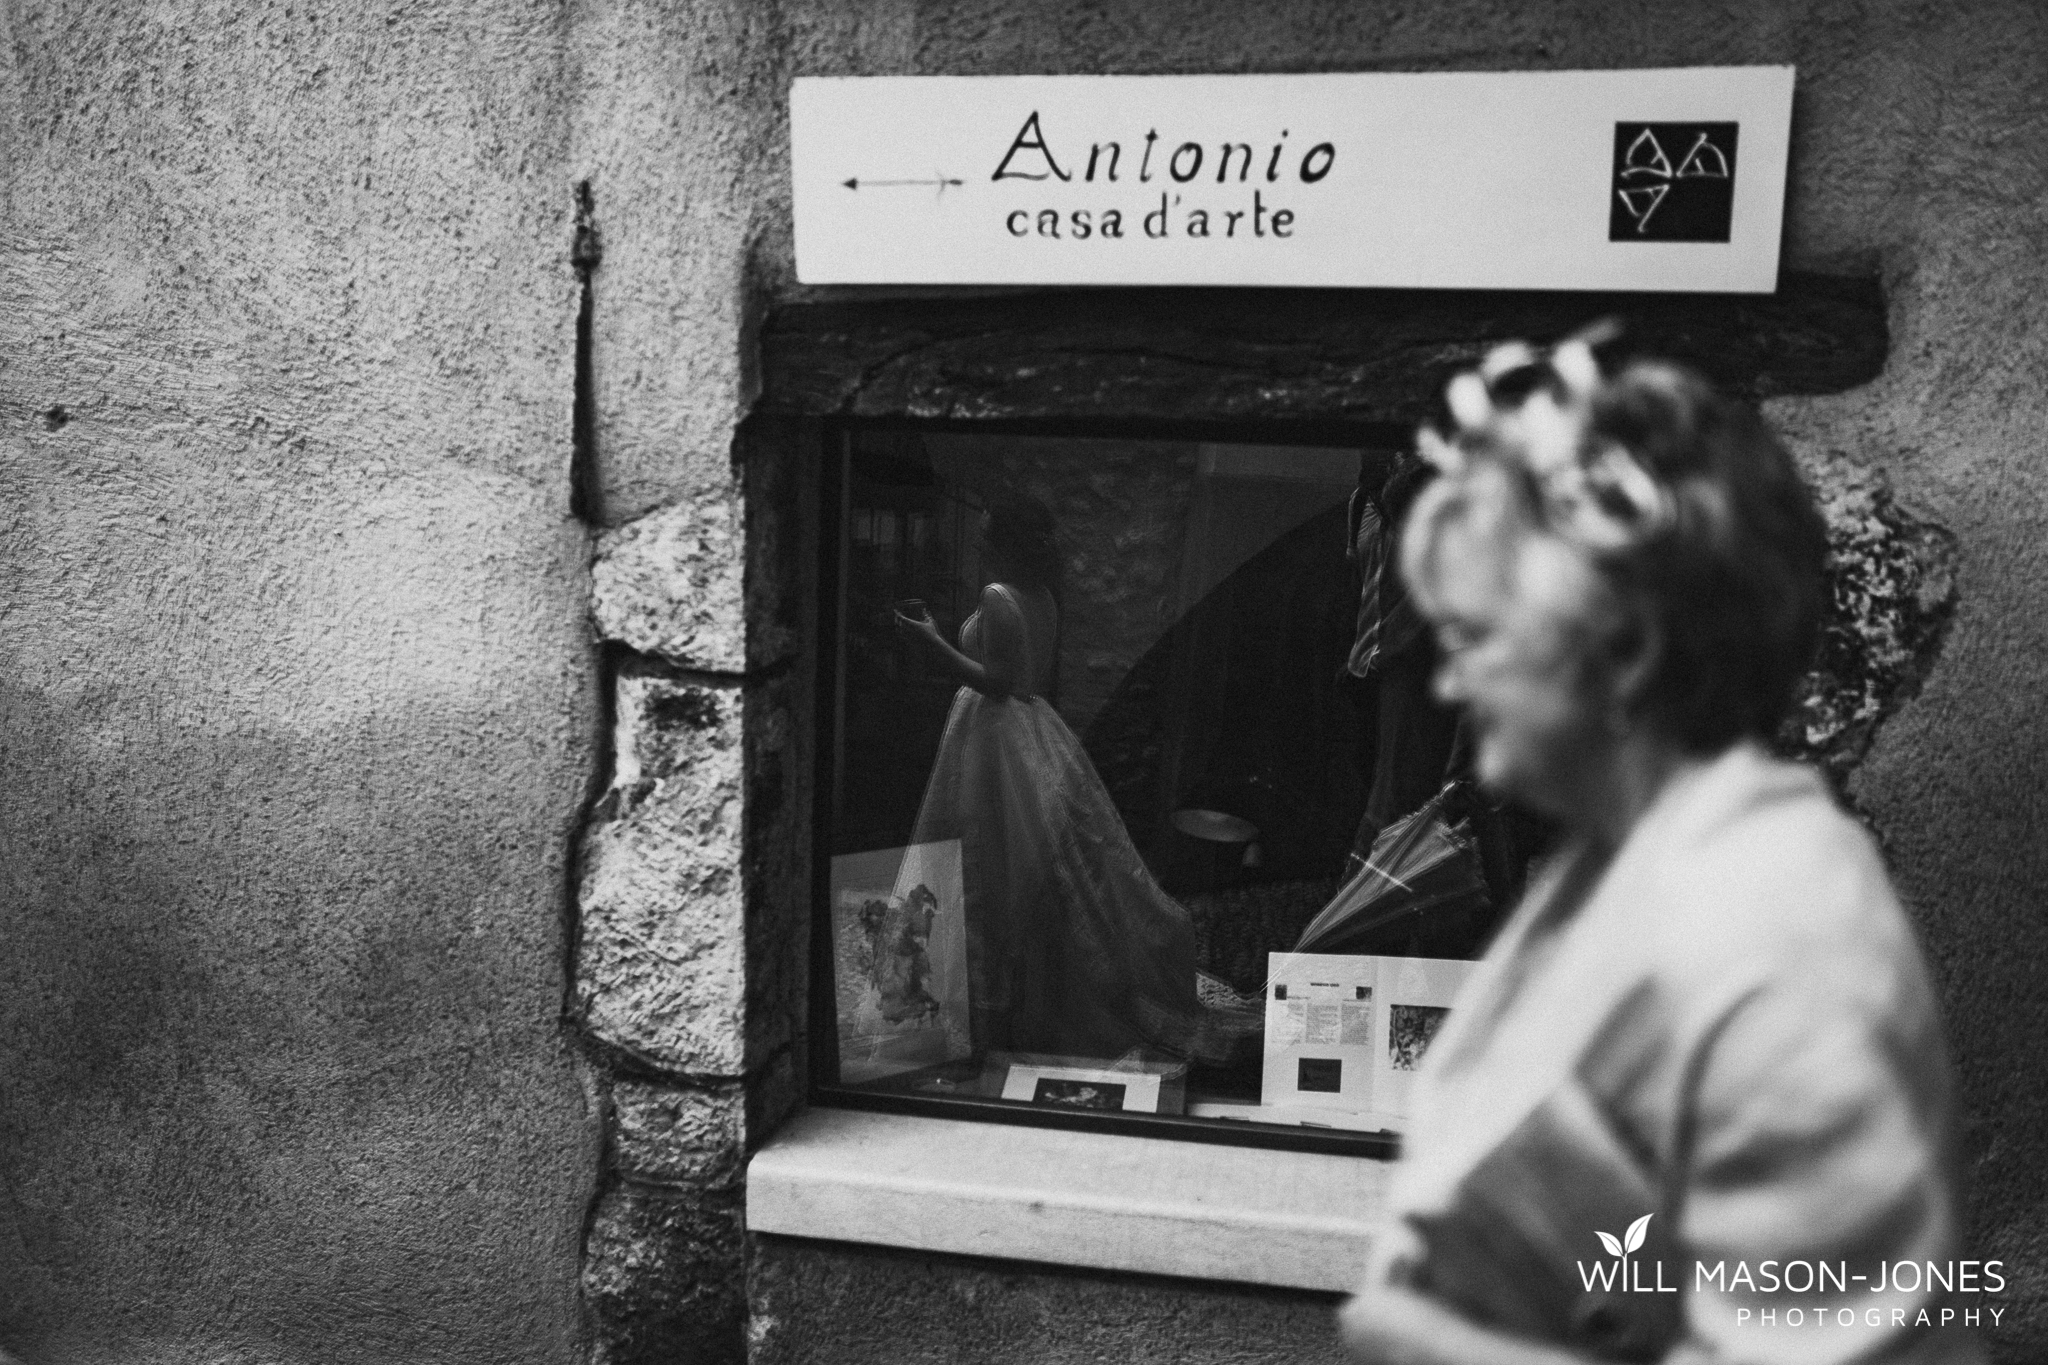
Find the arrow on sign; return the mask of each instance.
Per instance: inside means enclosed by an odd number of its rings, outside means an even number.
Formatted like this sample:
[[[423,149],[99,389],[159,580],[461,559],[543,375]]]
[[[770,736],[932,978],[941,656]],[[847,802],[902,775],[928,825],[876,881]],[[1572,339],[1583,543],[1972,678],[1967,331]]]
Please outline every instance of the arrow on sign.
[[[947,186],[958,186],[963,183],[960,179],[944,177],[942,173],[935,171],[933,179],[873,179],[863,180],[855,176],[841,182],[847,189],[856,191],[863,187],[934,186],[941,195]]]

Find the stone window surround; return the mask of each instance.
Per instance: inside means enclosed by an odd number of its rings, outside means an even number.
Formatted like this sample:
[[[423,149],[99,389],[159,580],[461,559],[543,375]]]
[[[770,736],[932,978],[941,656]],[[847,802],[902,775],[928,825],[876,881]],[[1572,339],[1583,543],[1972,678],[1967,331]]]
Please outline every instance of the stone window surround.
[[[762,395],[736,436],[730,495],[670,505],[604,535],[593,571],[594,614],[614,681],[615,770],[585,829],[574,1012],[600,1073],[607,1124],[604,1188],[585,1243],[585,1291],[606,1340],[673,1340],[681,1322],[744,1321],[745,1236],[752,1230],[1207,1276],[1263,1259],[1283,1268],[1223,1276],[1334,1289],[1348,1285],[1369,1234],[1385,1165],[1367,1160],[827,1110],[802,1113],[810,956],[815,640],[816,459],[835,419],[1026,423],[1108,434],[1197,429],[1217,440],[1289,426],[1316,437],[1431,418],[1445,376],[1503,338],[1556,336],[1600,313],[1620,314],[1643,350],[1693,361],[1727,391],[1752,398],[1837,392],[1873,378],[1887,350],[1884,302],[1874,281],[1787,274],[1775,296],[1620,296],[1288,290],[1001,291],[975,296],[838,291],[770,313],[760,331]],[[1856,542],[1891,617],[1850,623],[1850,651],[1864,669],[1838,689],[1852,704],[1804,716],[1808,752],[1838,773],[1859,758],[1875,727],[1931,667],[1952,600],[1953,543],[1898,513],[1873,475],[1834,464],[1810,475],[1871,543]],[[1318,1230],[1295,1222],[1308,1170],[1336,1160],[1373,1171]],[[1076,1179],[1080,1169],[1130,1170],[1146,1149],[1161,1181],[1107,1189]],[[907,1209],[941,1196],[958,1230],[886,1233],[881,1221],[945,1223]],[[1285,1270],[1288,1257],[1323,1236],[1328,1267]],[[1204,1199],[1186,1178],[1203,1170],[1225,1194]]]

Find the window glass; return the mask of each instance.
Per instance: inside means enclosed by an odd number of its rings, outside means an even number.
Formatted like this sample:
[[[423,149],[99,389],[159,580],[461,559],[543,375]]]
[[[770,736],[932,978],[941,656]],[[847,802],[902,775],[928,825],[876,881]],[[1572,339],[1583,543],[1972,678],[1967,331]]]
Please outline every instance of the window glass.
[[[826,668],[831,714],[825,833],[830,865],[820,926],[829,941],[828,1015],[837,1033],[824,1065],[841,1088],[871,1094],[1366,1132],[1398,1128],[1408,1079],[1520,864],[1503,819],[1455,782],[1463,762],[1457,720],[1428,696],[1434,649],[1387,568],[1388,533],[1426,474],[1397,443],[1345,447],[854,428],[842,443],[832,588],[838,632]]]

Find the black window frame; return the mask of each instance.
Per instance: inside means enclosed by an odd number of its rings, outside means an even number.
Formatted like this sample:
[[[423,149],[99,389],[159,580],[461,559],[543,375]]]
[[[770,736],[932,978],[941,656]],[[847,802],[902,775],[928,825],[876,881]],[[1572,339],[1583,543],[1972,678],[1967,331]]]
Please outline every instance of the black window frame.
[[[816,704],[811,866],[810,1095],[812,1103],[828,1107],[1270,1149],[1293,1150],[1387,1160],[1399,1155],[1399,1135],[1185,1115],[1071,1110],[976,1096],[930,1096],[852,1086],[838,1081],[839,1049],[830,905],[831,827],[837,741],[836,672],[838,661],[842,516],[853,434],[859,431],[1017,435],[1078,439],[1107,437],[1354,449],[1362,443],[1397,440],[1407,432],[1391,425],[1308,421],[1147,421],[1140,419],[1005,419],[977,421],[850,417],[825,420],[817,426],[818,513],[813,590],[817,613],[814,689]]]
[[[913,1095],[840,1085],[829,908],[831,767],[836,742],[831,671],[839,632],[837,566],[846,433],[854,427],[1048,436],[1141,438],[1354,447],[1437,418],[1443,382],[1499,340],[1551,340],[1598,316],[1621,320],[1628,349],[1693,363],[1726,392],[1747,398],[1843,392],[1877,377],[1889,346],[1885,299],[1876,279],[1785,271],[1774,295],[1240,288],[928,290],[826,289],[772,310],[760,330],[761,396],[751,420],[767,447],[747,443],[792,474],[810,508],[809,564],[771,554],[771,575],[811,606],[814,702],[810,805],[808,1100],[818,1106],[1387,1159],[1398,1153],[1398,1136],[1171,1115],[1081,1112],[975,1097]]]

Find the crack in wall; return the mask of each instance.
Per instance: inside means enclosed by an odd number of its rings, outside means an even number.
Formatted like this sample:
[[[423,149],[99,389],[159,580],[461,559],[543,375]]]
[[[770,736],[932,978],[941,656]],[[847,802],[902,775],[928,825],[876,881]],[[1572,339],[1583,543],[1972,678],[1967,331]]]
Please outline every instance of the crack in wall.
[[[574,230],[570,260],[579,278],[579,306],[576,320],[570,478],[570,514],[590,526],[602,526],[602,488],[597,465],[597,426],[594,369],[594,275],[602,259],[602,244],[595,217],[594,194],[590,180],[576,184]]]

